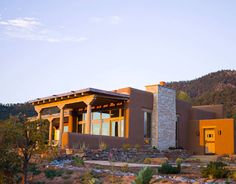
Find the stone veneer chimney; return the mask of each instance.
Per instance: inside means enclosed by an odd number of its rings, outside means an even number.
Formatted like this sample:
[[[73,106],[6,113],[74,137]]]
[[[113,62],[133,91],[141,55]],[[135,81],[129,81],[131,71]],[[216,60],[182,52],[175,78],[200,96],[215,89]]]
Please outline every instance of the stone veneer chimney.
[[[154,97],[153,100],[152,122],[152,128],[151,132],[152,140],[151,144],[161,150],[165,150],[169,148],[170,147],[175,147],[176,145],[176,91],[172,89],[165,87],[165,83],[161,82],[160,84],[144,86],[146,87],[146,91],[152,92]]]

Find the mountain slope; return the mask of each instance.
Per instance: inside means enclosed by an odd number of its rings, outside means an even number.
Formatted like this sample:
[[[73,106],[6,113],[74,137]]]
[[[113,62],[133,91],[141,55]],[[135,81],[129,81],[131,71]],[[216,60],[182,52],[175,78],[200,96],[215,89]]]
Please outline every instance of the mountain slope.
[[[192,80],[188,81],[173,82],[167,83],[167,87],[169,87],[176,90],[177,92],[182,91],[186,92],[190,97],[193,105],[202,105],[219,104],[223,104],[225,109],[225,114],[230,117],[231,117],[235,114],[236,116],[236,70],[222,70],[217,72],[211,73],[197,79]]]

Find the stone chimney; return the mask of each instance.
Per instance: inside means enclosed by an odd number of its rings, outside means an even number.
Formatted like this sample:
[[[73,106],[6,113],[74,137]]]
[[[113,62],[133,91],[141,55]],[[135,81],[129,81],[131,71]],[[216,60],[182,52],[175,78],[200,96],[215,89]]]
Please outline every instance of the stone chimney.
[[[176,145],[176,136],[175,138],[176,130],[176,94],[175,90],[165,87],[165,81],[164,83],[163,81],[158,84],[150,85],[144,87],[146,87],[146,91],[153,93],[153,101],[152,122],[152,136],[152,146],[156,146],[157,148],[161,150],[165,150],[169,148],[170,147],[175,147]]]
[[[167,84],[163,81],[159,81],[161,82],[158,84],[149,85],[145,86],[146,90],[147,91],[155,94],[158,93],[158,86],[164,86]]]

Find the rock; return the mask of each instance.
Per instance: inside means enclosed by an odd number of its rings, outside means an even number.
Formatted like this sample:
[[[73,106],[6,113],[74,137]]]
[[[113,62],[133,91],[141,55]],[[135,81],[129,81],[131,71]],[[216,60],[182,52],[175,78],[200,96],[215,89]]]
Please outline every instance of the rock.
[[[166,157],[162,157],[158,158],[151,158],[151,164],[155,164],[160,165],[164,163],[167,163],[168,162],[168,158]]]

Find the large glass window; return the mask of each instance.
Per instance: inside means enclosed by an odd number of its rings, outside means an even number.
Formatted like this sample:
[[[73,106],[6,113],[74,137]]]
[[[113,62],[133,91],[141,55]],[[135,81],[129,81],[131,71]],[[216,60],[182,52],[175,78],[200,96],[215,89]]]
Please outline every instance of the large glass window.
[[[106,111],[102,111],[102,119],[106,119],[110,118],[110,113],[107,109]]]
[[[101,134],[100,133],[100,124],[98,123],[92,123],[92,134],[97,135]]]
[[[102,135],[106,135],[109,136],[110,134],[110,122],[103,122],[102,127]]]
[[[99,120],[100,118],[100,112],[93,112],[92,115],[92,120]]]

